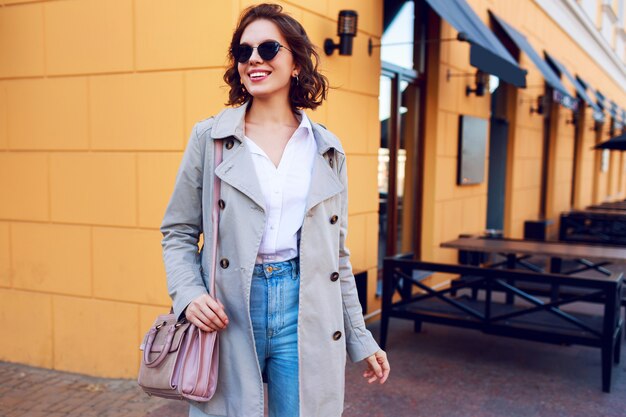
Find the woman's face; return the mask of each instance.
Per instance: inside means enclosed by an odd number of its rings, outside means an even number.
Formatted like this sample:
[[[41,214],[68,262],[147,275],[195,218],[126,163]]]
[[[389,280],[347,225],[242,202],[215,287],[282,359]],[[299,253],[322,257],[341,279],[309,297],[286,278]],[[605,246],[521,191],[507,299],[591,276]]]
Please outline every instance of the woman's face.
[[[276,24],[269,20],[259,19],[249,24],[242,33],[240,44],[245,44],[254,47],[266,41],[277,41],[286,48],[281,47],[275,57],[268,61],[263,60],[258,53],[258,49],[254,48],[250,59],[244,63],[238,63],[238,71],[242,82],[247,91],[255,98],[264,98],[276,95],[288,95],[292,76],[297,72],[292,53],[288,50],[289,46]]]

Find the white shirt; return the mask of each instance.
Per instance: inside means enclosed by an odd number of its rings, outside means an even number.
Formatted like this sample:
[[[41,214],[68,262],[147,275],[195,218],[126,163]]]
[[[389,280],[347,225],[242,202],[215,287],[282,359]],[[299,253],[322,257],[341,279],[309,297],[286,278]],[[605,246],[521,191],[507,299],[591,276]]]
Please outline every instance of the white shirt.
[[[246,136],[243,137],[252,154],[253,162],[265,201],[266,224],[256,261],[257,264],[263,263],[284,261],[298,256],[298,246],[300,235],[300,231],[304,218],[306,201],[310,185],[314,158],[317,151],[317,146],[309,119],[304,113],[300,111],[301,123],[288,141],[277,168],[267,155],[256,143]]]

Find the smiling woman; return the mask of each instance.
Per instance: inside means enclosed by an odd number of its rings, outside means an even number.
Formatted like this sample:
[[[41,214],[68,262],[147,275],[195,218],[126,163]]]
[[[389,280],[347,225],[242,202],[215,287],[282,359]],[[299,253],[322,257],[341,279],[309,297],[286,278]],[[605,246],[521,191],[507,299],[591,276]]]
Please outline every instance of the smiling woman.
[[[175,312],[206,332],[219,331],[219,373],[217,390],[209,403],[191,403],[190,416],[264,416],[264,380],[267,384],[269,417],[339,417],[343,411],[346,351],[353,362],[365,360],[367,366],[363,375],[368,382],[385,382],[389,373],[388,359],[365,326],[346,243],[347,227],[347,171],[344,151],[339,140],[321,125],[311,122],[302,109],[316,109],[326,97],[328,80],[318,72],[319,57],[302,26],[277,5],[263,4],[245,9],[233,36],[228,54],[229,65],[224,77],[230,88],[228,105],[235,106],[196,124],[185,153],[174,190],[161,227],[168,286]],[[212,225],[206,209],[211,206],[213,174],[221,180],[219,205],[220,213],[217,253],[221,267],[215,273],[215,293],[207,293],[212,251],[203,249],[198,257],[197,245],[200,232],[211,233]],[[223,146],[223,163],[213,167],[213,143]]]

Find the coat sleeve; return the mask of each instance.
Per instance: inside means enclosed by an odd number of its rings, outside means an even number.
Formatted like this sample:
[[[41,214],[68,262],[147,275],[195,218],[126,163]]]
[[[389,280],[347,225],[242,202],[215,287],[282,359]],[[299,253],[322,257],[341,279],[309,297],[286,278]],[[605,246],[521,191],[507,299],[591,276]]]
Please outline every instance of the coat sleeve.
[[[163,256],[167,279],[167,285],[169,294],[172,299],[175,317],[180,317],[187,305],[196,298],[208,292],[202,278],[200,266],[200,255],[198,249],[199,236],[202,231],[202,203],[203,155],[198,136],[198,123],[193,129],[182,159],[177,175],[174,188],[161,225]]]
[[[341,198],[340,234],[339,251],[339,267],[340,281],[343,303],[344,329],[348,354],[352,362],[358,362],[370,356],[380,349],[377,343],[374,339],[370,331],[366,328],[359,300],[354,277],[350,260],[350,254],[349,250],[345,245],[347,233],[348,219],[348,204],[347,171],[345,159],[340,169],[339,174],[344,187]]]

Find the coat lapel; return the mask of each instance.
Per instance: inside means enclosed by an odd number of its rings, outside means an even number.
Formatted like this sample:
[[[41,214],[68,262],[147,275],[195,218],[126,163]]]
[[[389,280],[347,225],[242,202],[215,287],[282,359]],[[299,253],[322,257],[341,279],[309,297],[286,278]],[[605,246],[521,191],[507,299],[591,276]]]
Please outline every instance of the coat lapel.
[[[249,148],[242,143],[239,143],[229,156],[221,164],[217,166],[215,173],[221,180],[235,188],[247,196],[261,208],[265,211],[265,201],[255,169]]]
[[[310,188],[307,197],[305,212],[306,213],[318,204],[323,201],[342,191],[344,187],[337,176],[333,171],[328,162],[322,154],[316,153],[314,160]]]
[[[211,137],[215,139],[236,139],[235,144],[232,149],[224,151],[224,160],[216,169],[216,175],[222,180],[246,195],[265,211],[265,200],[254,167],[250,149],[244,144],[243,136],[246,110],[248,102],[238,107],[225,109],[217,116],[211,132]],[[343,150],[338,140],[324,128],[312,123],[313,131],[318,151],[314,159],[310,189],[307,197],[305,213],[321,202],[343,191],[344,187],[337,175],[330,166],[326,156],[329,149],[333,148],[343,154]]]

